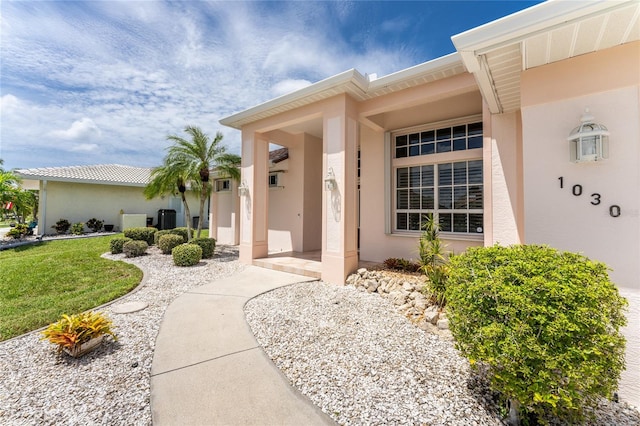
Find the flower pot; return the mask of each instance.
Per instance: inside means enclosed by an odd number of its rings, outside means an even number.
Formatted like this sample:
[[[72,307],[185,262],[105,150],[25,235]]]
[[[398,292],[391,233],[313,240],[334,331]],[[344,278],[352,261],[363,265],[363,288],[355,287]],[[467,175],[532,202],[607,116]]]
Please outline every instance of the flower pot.
[[[112,232],[114,228],[114,225],[112,224],[105,224],[104,226],[104,230],[107,232]]]
[[[101,335],[90,340],[72,349],[64,347],[63,349],[66,353],[75,358],[79,357],[93,350],[99,346],[102,342],[104,338],[104,335]]]

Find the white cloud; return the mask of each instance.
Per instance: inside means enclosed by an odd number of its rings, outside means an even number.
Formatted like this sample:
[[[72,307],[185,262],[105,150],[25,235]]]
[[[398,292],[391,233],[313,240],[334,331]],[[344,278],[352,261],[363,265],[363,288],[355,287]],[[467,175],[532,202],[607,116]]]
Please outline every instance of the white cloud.
[[[1,40],[3,88],[2,102],[0,138],[6,167],[37,167],[94,163],[98,162],[153,166],[161,163],[168,134],[180,134],[186,124],[200,125],[209,135],[222,130],[230,152],[240,153],[240,132],[219,126],[218,119],[354,67],[363,73],[387,74],[416,63],[410,52],[379,46],[356,50],[341,35],[339,27],[358,11],[358,4],[326,2],[116,2],[92,2],[4,2],[1,20],[3,35]],[[92,159],[80,154],[97,153]]]
[[[97,151],[100,147],[96,144],[92,144],[80,143],[82,144],[75,145],[70,148],[69,151],[74,152],[90,152]]]
[[[65,130],[54,130],[48,133],[50,136],[65,140],[72,140],[100,138],[101,134],[101,131],[92,119],[86,117],[73,122],[69,128]]]
[[[308,86],[312,84],[310,81],[302,79],[287,79],[277,83],[271,88],[271,92],[273,97],[277,97],[303,88]]]

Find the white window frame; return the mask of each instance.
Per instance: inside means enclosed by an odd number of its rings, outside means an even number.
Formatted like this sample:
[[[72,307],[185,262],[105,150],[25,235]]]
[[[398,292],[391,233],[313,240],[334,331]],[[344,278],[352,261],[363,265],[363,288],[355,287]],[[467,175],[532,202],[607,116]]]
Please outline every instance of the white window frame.
[[[278,182],[279,184],[279,177],[277,172],[270,172],[268,176],[268,187],[271,188],[277,188],[279,187]],[[274,181],[272,184],[272,179],[274,179]]]
[[[438,209],[438,168],[441,164],[466,162],[483,160],[483,148],[470,149],[396,158],[396,136],[433,130],[445,127],[482,122],[482,115],[475,115],[456,119],[433,123],[387,132],[385,136],[385,202],[388,206],[385,224],[385,232],[389,234],[418,236],[421,231],[417,230],[397,229],[397,213],[401,212],[426,214],[433,212],[436,216],[439,212],[446,213],[482,214],[484,219],[484,213],[486,190],[483,177],[481,185],[483,197],[482,209]],[[397,183],[398,169],[429,165],[434,165],[434,210],[419,209],[414,212],[409,209],[397,209],[397,201],[398,187]],[[480,240],[484,238],[484,222],[482,232],[465,232],[441,231],[442,237],[447,238]],[[482,162],[483,175],[487,173]],[[467,183],[467,188],[471,185]]]
[[[231,179],[216,179],[215,182],[215,192],[226,192],[231,191]]]

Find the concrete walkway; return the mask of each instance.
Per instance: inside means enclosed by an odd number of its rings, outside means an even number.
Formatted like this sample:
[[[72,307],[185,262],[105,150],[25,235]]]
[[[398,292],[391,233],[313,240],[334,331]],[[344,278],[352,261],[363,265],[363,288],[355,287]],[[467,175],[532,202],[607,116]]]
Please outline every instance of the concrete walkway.
[[[185,293],[172,302],[164,315],[155,346],[151,376],[151,406],[154,425],[326,425],[335,423],[289,384],[287,380],[266,355],[256,341],[245,319],[243,306],[252,297],[281,286],[315,279],[251,266],[234,276],[208,284]]]

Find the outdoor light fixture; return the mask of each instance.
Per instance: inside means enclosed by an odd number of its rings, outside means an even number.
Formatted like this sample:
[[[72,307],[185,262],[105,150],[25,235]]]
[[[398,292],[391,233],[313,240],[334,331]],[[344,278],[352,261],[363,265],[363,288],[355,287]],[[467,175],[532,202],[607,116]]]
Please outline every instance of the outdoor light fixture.
[[[325,186],[325,190],[328,191],[332,191],[336,189],[337,185],[335,178],[335,176],[332,168],[329,168],[327,174],[327,175],[324,180]]]
[[[238,188],[238,194],[240,197],[245,196],[249,193],[248,192],[249,189],[246,183],[246,181],[242,181],[242,182]]]
[[[576,163],[600,161],[609,157],[608,146],[608,139],[609,133],[607,128],[603,125],[594,122],[594,118],[590,113],[587,107],[581,119],[582,124],[571,131],[570,135],[567,139],[570,145],[570,160]]]

